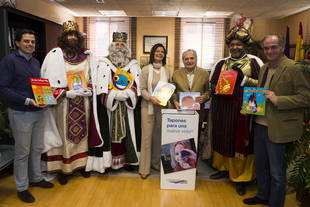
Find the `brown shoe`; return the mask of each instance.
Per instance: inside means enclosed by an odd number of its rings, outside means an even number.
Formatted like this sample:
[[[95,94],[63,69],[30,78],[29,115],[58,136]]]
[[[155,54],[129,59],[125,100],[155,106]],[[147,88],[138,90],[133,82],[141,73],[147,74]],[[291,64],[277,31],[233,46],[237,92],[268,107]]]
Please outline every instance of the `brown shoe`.
[[[32,195],[28,190],[24,190],[26,191],[17,192],[17,196],[18,196],[20,200],[26,203],[32,203],[36,200],[35,199]]]
[[[148,175],[146,174],[140,174],[141,179],[145,180],[146,178],[147,180]]]

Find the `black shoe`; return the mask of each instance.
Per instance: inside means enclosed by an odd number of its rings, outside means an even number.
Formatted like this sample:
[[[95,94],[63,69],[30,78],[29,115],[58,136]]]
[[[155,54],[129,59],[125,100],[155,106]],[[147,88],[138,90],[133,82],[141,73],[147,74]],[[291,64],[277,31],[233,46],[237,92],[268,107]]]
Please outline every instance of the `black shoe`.
[[[259,198],[255,196],[256,197],[248,198],[243,200],[243,203],[249,205],[256,205],[260,204],[264,205],[268,205],[269,201],[268,200],[264,200]]]
[[[17,195],[20,199],[22,201],[26,203],[32,203],[36,200],[35,199],[32,195],[28,190],[27,190],[19,192],[18,191]]]
[[[246,191],[246,187],[245,183],[239,182],[237,183],[236,184],[236,190],[238,194],[242,196],[245,195]]]
[[[61,185],[63,185],[67,184],[68,180],[68,176],[61,173],[59,173],[57,177],[58,180]]]
[[[128,165],[124,167],[125,170],[131,172],[135,171],[136,170],[134,166],[130,165]]]
[[[219,179],[228,178],[229,176],[229,175],[228,171],[220,171],[216,173],[211,175],[210,178],[211,179]]]
[[[84,169],[80,171],[82,176],[85,178],[89,178],[91,175],[91,173],[90,172],[86,172]]]
[[[43,179],[43,180],[40,181],[35,183],[30,183],[30,186],[33,187],[49,188],[55,187],[54,186],[54,184],[50,182],[48,182]]]

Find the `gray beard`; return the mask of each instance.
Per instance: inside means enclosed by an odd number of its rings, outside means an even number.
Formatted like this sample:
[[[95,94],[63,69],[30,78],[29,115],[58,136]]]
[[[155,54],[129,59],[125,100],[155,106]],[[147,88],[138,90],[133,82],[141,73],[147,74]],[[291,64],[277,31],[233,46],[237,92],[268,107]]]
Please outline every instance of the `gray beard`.
[[[123,67],[129,63],[130,61],[131,60],[127,57],[126,56],[123,52],[119,51],[118,53],[117,51],[109,55],[109,59],[112,63],[114,66],[119,67]]]

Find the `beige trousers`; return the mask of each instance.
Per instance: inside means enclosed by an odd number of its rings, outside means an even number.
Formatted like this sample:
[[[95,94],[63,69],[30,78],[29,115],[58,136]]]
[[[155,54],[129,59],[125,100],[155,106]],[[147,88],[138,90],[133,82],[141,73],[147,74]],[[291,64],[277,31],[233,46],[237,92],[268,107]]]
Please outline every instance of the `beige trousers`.
[[[161,148],[161,128],[162,116],[161,111],[162,107],[158,106],[154,106],[154,119],[150,120],[148,113],[148,108],[142,106],[141,112],[142,130],[142,137],[141,148],[139,168],[139,173],[147,175],[150,174],[150,170],[151,166],[158,169],[160,168]]]

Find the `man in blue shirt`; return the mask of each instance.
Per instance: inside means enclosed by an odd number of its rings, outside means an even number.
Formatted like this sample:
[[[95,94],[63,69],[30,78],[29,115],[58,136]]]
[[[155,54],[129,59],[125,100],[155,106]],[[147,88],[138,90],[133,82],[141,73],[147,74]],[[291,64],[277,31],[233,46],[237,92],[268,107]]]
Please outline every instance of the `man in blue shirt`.
[[[53,184],[44,180],[41,174],[40,164],[41,154],[43,147],[43,124],[42,119],[43,113],[42,108],[46,107],[46,105],[39,105],[35,102],[29,78],[31,77],[40,78],[40,62],[31,56],[35,50],[36,39],[34,31],[30,30],[17,30],[15,36],[15,43],[18,48],[16,52],[4,57],[0,63],[0,70],[1,74],[0,79],[0,97],[8,102],[9,106],[9,120],[15,142],[14,176],[19,198],[24,202],[31,203],[36,200],[28,190],[28,186],[35,186],[45,188],[52,188]]]

